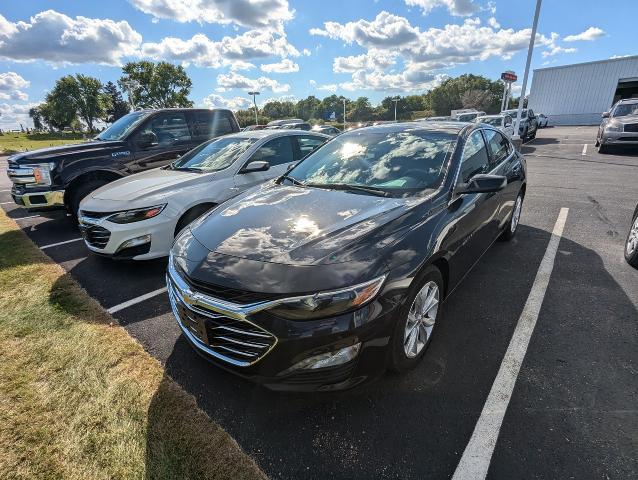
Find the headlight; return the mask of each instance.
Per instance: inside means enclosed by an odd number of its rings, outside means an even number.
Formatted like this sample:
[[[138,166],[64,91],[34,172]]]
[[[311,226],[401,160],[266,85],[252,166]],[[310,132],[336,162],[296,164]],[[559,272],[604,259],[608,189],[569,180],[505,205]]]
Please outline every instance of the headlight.
[[[52,163],[34,164],[25,165],[26,168],[30,168],[32,170],[32,174],[35,180],[35,184],[40,185],[44,185],[46,186],[51,185],[51,172],[55,167],[55,163],[50,162]]]
[[[622,132],[623,130],[623,124],[619,122],[612,120],[605,126],[605,131]]]
[[[114,223],[123,224],[140,221],[152,218],[160,214],[166,206],[166,204],[162,204],[151,207],[131,210],[116,213],[108,217],[107,220]]]
[[[318,293],[310,295],[291,298],[267,310],[274,315],[293,320],[307,320],[331,316],[344,313],[348,311],[357,309],[374,299],[380,290],[387,275],[383,275],[373,280],[343,289]]]

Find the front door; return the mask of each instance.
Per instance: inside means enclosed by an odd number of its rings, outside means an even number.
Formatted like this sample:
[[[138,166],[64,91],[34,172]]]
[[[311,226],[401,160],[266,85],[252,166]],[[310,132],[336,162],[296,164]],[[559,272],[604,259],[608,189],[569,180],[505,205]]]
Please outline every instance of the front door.
[[[249,159],[245,162],[244,166],[253,161],[267,161],[271,167],[267,171],[242,173],[240,171],[235,177],[235,183],[239,190],[243,190],[272,178],[282,175],[286,171],[287,165],[294,161],[293,144],[290,136],[280,136],[268,141],[256,149]]]

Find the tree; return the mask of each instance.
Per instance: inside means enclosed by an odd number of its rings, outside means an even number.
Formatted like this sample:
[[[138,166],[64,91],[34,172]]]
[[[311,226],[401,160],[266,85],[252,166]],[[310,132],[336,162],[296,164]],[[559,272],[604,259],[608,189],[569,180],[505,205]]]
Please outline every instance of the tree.
[[[110,97],[101,91],[103,87],[100,81],[93,77],[77,74],[75,78],[75,84],[71,90],[73,99],[76,109],[78,115],[85,123],[90,133],[94,131],[94,122],[100,118],[104,118],[108,106],[110,102]]]
[[[77,118],[77,110],[75,100],[77,85],[76,79],[72,76],[66,76],[57,80],[55,85],[51,91],[45,96],[45,101],[39,108],[43,119],[47,124],[56,129],[61,130],[71,126]]]
[[[471,74],[465,74],[455,78],[446,79],[442,84],[428,92],[424,97],[424,109],[430,109],[435,111],[437,115],[449,115],[451,110],[463,108],[463,95],[467,92],[472,90],[484,93],[480,103],[486,113],[498,113],[502,96],[503,84],[497,81],[492,81],[484,77]],[[466,100],[470,103],[476,103],[478,99],[476,93],[466,95]]]
[[[272,119],[276,119],[291,118],[295,116],[296,108],[296,104],[291,101],[278,101],[274,100],[272,101],[268,101],[261,109],[261,113],[268,117]]]
[[[192,88],[192,82],[182,66],[176,66],[166,62],[155,63],[148,61],[128,62],[123,68],[123,75],[118,82],[119,86],[129,94],[135,108],[160,108],[183,107],[192,107],[194,103],[187,98]]]
[[[316,97],[311,95],[304,99],[298,101],[296,106],[297,116],[302,119],[306,121],[314,117],[321,116],[321,101]]]
[[[485,111],[490,109],[492,99],[489,91],[487,90],[470,89],[472,90],[467,90],[461,94],[461,102],[464,108],[468,108],[474,109],[480,111]]]
[[[108,123],[112,123],[114,122],[123,116],[129,113],[130,109],[129,104],[123,99],[122,94],[113,82],[109,81],[103,88],[103,93],[109,98],[109,102],[105,112],[105,116],[104,120]]]
[[[38,130],[42,130],[44,129],[43,118],[42,113],[39,106],[35,107],[30,108],[28,113],[32,120],[34,125],[34,129]]]
[[[255,120],[255,116],[254,109],[247,110],[239,110],[235,112],[235,116],[240,126],[241,127],[245,127],[250,125],[254,125]],[[262,114],[261,110],[258,115],[258,120],[260,125],[263,125],[269,122],[270,119]]]
[[[350,106],[347,110],[347,121],[365,121],[373,119],[373,110],[369,100],[367,97],[358,97],[355,101],[350,104]]]

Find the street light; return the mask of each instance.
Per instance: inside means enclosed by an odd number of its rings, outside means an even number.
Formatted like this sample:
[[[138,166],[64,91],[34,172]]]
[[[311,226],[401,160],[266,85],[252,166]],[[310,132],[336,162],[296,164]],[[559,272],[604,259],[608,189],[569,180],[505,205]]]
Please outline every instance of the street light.
[[[258,125],[258,112],[256,102],[256,95],[258,95],[261,93],[257,91],[250,91],[252,92],[248,92],[248,94],[253,96],[253,100],[255,111],[255,125]]]
[[[346,131],[346,100],[347,99],[343,98],[343,121],[344,125],[343,130]]]
[[[391,100],[394,102],[394,121],[396,124],[397,120],[397,104],[400,99],[399,97],[396,97]]]
[[[520,138],[519,130],[520,122],[524,100],[528,78],[531,61],[534,45],[540,11],[542,0],[537,0],[531,35],[528,51],[521,93],[519,98],[519,102],[516,119],[514,127],[514,135]]]

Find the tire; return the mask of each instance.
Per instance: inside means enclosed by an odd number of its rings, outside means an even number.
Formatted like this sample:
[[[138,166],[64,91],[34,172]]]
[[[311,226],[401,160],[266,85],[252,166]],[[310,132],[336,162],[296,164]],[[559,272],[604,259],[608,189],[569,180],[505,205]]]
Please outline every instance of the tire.
[[[638,214],[637,212],[632,221],[632,223],[625,244],[625,248],[624,255],[627,262],[634,268],[638,268]]]
[[[600,142],[597,136],[595,143],[594,147],[595,146],[597,149],[600,145]]]
[[[529,135],[528,131],[526,128],[522,137],[522,142],[525,143],[529,139],[528,135]]]
[[[509,241],[515,237],[520,220],[520,218],[524,197],[522,192],[520,192],[516,199],[514,208],[506,229],[502,233],[499,238],[500,241]]]
[[[440,271],[435,266],[428,266],[414,283],[406,300],[400,309],[391,342],[390,369],[396,372],[403,372],[412,369],[420,362],[431,342],[432,335],[436,321],[441,321],[442,315],[441,303],[443,299],[444,287],[443,278]],[[419,311],[419,306],[427,309],[423,315],[423,310]],[[416,335],[416,340],[411,341]],[[432,295],[431,301],[429,295]]]
[[[216,206],[211,204],[203,204],[192,207],[178,220],[174,233],[175,238],[186,226],[205,213]]]
[[[609,153],[609,147],[599,142],[598,149],[598,153],[601,154],[605,154]]]
[[[533,134],[529,137],[532,139],[535,139],[536,138],[537,130],[534,130]]]
[[[104,180],[92,180],[85,183],[81,184],[72,191],[67,202],[67,207],[71,215],[77,220],[79,207],[81,200],[95,190],[107,184],[108,182]]]

